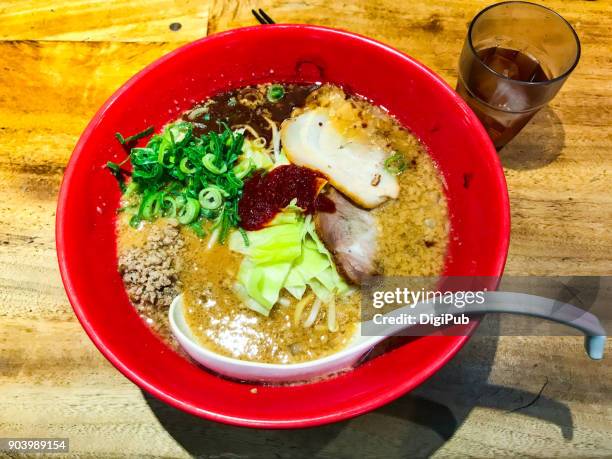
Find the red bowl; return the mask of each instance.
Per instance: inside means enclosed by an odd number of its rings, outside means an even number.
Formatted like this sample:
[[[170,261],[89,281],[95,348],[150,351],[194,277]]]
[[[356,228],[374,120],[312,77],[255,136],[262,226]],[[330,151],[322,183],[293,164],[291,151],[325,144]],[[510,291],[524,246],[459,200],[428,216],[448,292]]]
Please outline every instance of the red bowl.
[[[311,426],[341,420],[372,410],[415,388],[448,361],[466,343],[467,336],[430,336],[416,339],[338,377],[297,386],[261,387],[252,394],[253,385],[234,382],[215,376],[170,349],[150,331],[131,306],[118,273],[114,225],[119,197],[118,185],[103,166],[108,160],[125,157],[114,136],[115,131],[135,133],[152,124],[157,129],[203,98],[234,87],[271,81],[302,82],[324,81],[338,84],[387,108],[426,145],[444,177],[448,199],[452,231],[445,273],[449,275],[501,275],[505,262],[509,238],[509,205],[504,176],[493,146],[475,115],[451,88],[428,68],[398,51],[370,39],[343,31],[304,25],[276,25],[238,29],[208,37],[184,46],[153,63],[124,84],[100,109],[81,136],[68,165],[61,189],[57,212],[56,235],[59,264],[66,292],[79,320],[97,347],[121,372],[145,390],[173,406],[202,417],[226,423],[256,427],[289,428]]]

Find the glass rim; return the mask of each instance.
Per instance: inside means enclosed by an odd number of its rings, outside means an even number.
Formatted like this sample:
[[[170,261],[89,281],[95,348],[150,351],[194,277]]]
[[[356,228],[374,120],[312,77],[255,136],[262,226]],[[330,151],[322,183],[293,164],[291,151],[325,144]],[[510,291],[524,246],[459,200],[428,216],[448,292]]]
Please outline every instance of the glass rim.
[[[516,0],[494,3],[488,6],[477,13],[470,23],[467,36],[467,41],[470,50],[474,56],[486,69],[497,77],[520,85],[533,86],[543,86],[557,82],[566,78],[576,67],[579,61],[581,54],[581,46],[579,38],[574,28],[565,18],[555,11],[548,7],[531,2]],[[473,28],[476,22],[483,14],[489,10],[499,6],[509,4],[520,4],[527,5],[546,10],[559,18],[566,24],[574,38],[577,46],[575,59],[571,66],[565,71],[557,77],[544,81],[539,82],[523,81],[514,79],[506,76],[494,70],[485,63],[480,57],[476,51],[472,42],[472,34]]]

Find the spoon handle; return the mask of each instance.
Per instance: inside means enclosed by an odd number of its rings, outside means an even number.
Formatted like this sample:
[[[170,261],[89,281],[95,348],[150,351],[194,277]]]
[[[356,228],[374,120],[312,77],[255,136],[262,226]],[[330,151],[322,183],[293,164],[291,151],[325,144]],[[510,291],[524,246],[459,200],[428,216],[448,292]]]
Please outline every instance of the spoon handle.
[[[470,304],[469,311],[450,305],[442,305],[435,303],[418,303],[412,306],[404,306],[386,315],[393,316],[407,314],[415,316],[420,320],[421,315],[435,315],[450,314],[454,315],[469,314],[505,313],[532,316],[560,323],[577,329],[585,334],[585,348],[590,358],[596,360],[602,359],[606,340],[606,333],[598,318],[589,312],[566,303],[534,295],[510,292],[485,292],[483,304]],[[387,325],[381,334],[388,336],[399,332],[405,329],[419,324],[419,323],[412,325]],[[446,310],[440,311],[441,305]]]

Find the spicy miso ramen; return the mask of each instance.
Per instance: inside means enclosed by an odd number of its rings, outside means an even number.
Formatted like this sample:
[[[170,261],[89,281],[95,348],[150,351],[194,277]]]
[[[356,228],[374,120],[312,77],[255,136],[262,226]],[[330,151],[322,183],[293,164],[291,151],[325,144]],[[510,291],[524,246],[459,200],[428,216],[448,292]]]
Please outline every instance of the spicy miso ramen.
[[[123,191],[117,222],[119,269],[132,303],[148,324],[169,341],[167,310],[175,296],[182,295],[187,324],[202,346],[223,355],[244,360],[272,363],[296,363],[320,358],[342,349],[352,339],[360,319],[360,285],[373,276],[427,276],[442,273],[449,230],[447,210],[443,184],[436,167],[418,140],[382,108],[332,85],[270,84],[241,88],[206,99],[154,134],[152,128],[130,137],[116,136],[130,154],[122,164],[108,163],[109,169],[118,179]]]

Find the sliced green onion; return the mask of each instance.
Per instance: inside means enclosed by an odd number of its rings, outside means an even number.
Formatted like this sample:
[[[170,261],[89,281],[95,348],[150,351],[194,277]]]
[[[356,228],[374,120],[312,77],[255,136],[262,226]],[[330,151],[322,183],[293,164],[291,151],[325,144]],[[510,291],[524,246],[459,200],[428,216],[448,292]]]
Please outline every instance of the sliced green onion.
[[[241,179],[248,175],[255,167],[255,165],[251,158],[249,158],[241,162],[235,167],[233,169],[234,174],[237,178]]]
[[[138,200],[137,205],[126,209],[136,213],[129,222],[136,227],[144,220],[152,221],[161,217],[180,219],[179,223],[190,226],[199,234],[203,234],[208,221],[216,230],[214,242],[223,242],[231,228],[239,228],[238,202],[242,195],[243,181],[258,164],[251,159],[242,159],[243,133],[233,132],[225,122],[216,119],[220,132],[211,131],[203,135],[193,136],[193,124],[183,121],[168,124],[161,133],[152,136],[144,147],[132,148],[124,162],[131,161],[132,171],[129,187],[125,188],[126,183],[122,184],[125,196],[129,195],[132,202]],[[126,179],[127,172],[121,169],[122,163],[109,162],[107,168],[122,181]],[[135,135],[127,139],[117,135],[121,143],[138,140]],[[151,134],[149,130],[138,135]],[[207,112],[204,118],[211,118]]]
[[[157,218],[163,214],[163,204],[164,194],[165,193],[161,192],[157,194],[156,198],[153,202],[152,209],[153,218]]]
[[[180,122],[174,124],[167,128],[168,132],[171,137],[174,144],[183,144],[191,135],[193,127],[192,123],[186,122]]]
[[[159,193],[153,192],[143,197],[139,211],[139,216],[147,220],[152,220],[155,215],[156,208],[156,204],[159,198]]]
[[[209,187],[200,191],[199,196],[199,201],[203,209],[213,210],[217,209],[221,206],[223,202],[223,198],[221,193],[218,188],[214,187]]]
[[[199,236],[197,237],[203,238],[207,235],[203,228],[201,223],[196,221],[189,224],[189,227]]]
[[[113,162],[108,161],[106,166],[117,181],[120,189],[122,193],[125,193],[126,189],[124,174],[124,172],[119,165]]]
[[[285,93],[283,86],[278,84],[273,84],[268,87],[267,94],[267,98],[269,101],[274,103],[279,101],[280,100],[284,97]]]
[[[230,196],[230,193],[224,189],[216,185],[209,185],[205,187],[207,188],[210,187],[210,188],[214,188],[218,190],[224,198]]]
[[[202,160],[204,167],[212,173],[217,175],[224,174],[227,170],[227,166],[224,162],[221,167],[217,167],[214,163],[215,155],[210,153],[204,156]]]
[[[407,163],[403,155],[397,152],[396,152],[390,156],[385,160],[384,165],[385,169],[390,173],[394,175],[399,175],[407,169]]]
[[[154,126],[150,126],[142,131],[138,133],[124,138],[119,132],[115,133],[115,136],[119,142],[123,145],[129,144],[153,133],[154,131]]]
[[[218,209],[214,210],[206,209],[202,209],[201,212],[202,216],[207,219],[212,220],[216,219],[218,217],[219,211]]]
[[[243,239],[246,248],[250,246],[250,243],[247,232],[241,227],[238,228],[238,229]]]
[[[236,177],[233,173],[229,173],[227,176],[227,180],[228,184],[238,189],[240,189],[243,187],[244,183],[240,178]]]
[[[230,221],[229,223],[228,213],[224,211],[223,211],[220,216],[220,222],[219,243],[224,244],[226,238],[229,231]]]
[[[134,228],[138,228],[141,222],[141,218],[136,214],[130,218],[129,225]]]
[[[163,144],[159,151],[157,160],[159,164],[166,168],[173,168],[176,162],[176,156],[170,147],[163,147]]]
[[[199,201],[193,198],[187,198],[187,201],[184,207],[182,207],[179,213],[178,218],[179,223],[184,224],[188,224],[194,221],[198,216],[200,209],[200,205]]]
[[[111,161],[109,161],[106,163],[106,167],[112,171],[119,172],[121,172],[121,168],[120,165]]]
[[[185,157],[181,159],[180,163],[179,168],[183,173],[188,175],[192,174],[196,172],[196,167],[187,167],[190,162],[189,158]]]
[[[157,178],[163,174],[163,169],[160,164],[156,164],[151,167],[149,171],[142,168],[134,171],[132,175],[133,178],[152,179]]]
[[[165,217],[174,218],[176,217],[178,208],[176,198],[167,195],[162,198],[162,202],[163,214]]]
[[[126,198],[130,197],[133,193],[137,192],[139,188],[138,184],[133,181],[130,181],[130,182],[127,186],[124,192],[124,198]]]
[[[179,208],[183,207],[186,203],[187,200],[185,196],[181,195],[177,195],[179,196],[176,196],[175,200],[177,207],[178,208]]]
[[[157,154],[154,148],[148,147],[141,148],[132,148],[130,155],[132,159],[132,163],[135,165],[153,164],[151,163],[157,162]]]

